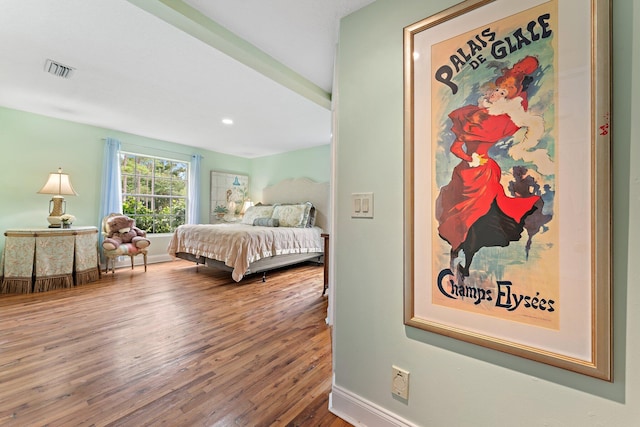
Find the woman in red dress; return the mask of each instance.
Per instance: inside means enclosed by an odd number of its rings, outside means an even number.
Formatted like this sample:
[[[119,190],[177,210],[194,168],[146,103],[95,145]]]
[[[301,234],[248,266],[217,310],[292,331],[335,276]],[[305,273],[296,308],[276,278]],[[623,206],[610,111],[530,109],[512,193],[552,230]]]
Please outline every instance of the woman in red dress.
[[[465,253],[465,266],[457,265],[463,277],[469,275],[469,267],[476,252],[482,247],[497,246],[508,246],[510,242],[520,240],[526,217],[537,209],[542,209],[542,199],[536,195],[525,197],[508,197],[501,183],[501,168],[488,154],[490,148],[503,138],[511,136],[523,126],[521,118],[526,116],[527,100],[522,84],[525,77],[538,67],[538,61],[532,57],[526,57],[510,69],[504,70],[503,75],[496,80],[496,88],[486,100],[477,105],[468,105],[455,110],[448,115],[453,124],[451,129],[456,138],[449,150],[462,161],[453,169],[451,181],[441,189],[436,202],[436,217],[439,223],[438,234],[451,245],[451,269],[460,249]]]

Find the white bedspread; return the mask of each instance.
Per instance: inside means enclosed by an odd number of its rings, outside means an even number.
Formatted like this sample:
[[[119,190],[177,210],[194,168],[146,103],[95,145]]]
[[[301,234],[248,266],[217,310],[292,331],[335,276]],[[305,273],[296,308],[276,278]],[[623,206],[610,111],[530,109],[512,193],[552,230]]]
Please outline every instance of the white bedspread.
[[[237,283],[241,280],[248,268],[250,263],[268,257],[287,254],[299,254],[315,252],[323,252],[324,247],[320,228],[264,227],[241,224],[205,224],[201,225],[182,225],[176,229],[167,250],[170,255],[174,257],[176,253],[182,252],[217,260],[232,268],[232,277]]]

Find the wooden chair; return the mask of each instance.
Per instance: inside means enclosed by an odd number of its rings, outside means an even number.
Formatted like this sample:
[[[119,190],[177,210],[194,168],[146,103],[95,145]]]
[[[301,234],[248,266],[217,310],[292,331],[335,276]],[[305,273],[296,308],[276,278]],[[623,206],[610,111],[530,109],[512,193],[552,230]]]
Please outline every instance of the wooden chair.
[[[129,256],[131,260],[131,268],[134,269],[134,257],[138,255],[143,255],[145,273],[147,270],[147,253],[148,247],[144,248],[137,248],[133,243],[124,243],[114,250],[109,250],[102,248],[105,259],[105,273],[108,273],[110,262],[111,264],[112,275],[115,269],[115,262],[117,257],[122,256]],[[121,215],[120,213],[111,213],[102,219],[102,234],[103,238],[107,237],[110,231],[108,225],[108,221],[111,217]]]

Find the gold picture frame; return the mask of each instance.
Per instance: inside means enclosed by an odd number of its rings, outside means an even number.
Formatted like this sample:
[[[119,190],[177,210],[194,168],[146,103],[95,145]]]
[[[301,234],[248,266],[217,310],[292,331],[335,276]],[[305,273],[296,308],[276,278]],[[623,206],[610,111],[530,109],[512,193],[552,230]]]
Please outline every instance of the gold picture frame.
[[[610,0],[521,0],[468,0],[404,28],[404,189],[405,207],[404,324],[604,380],[612,381],[611,256],[611,139]]]

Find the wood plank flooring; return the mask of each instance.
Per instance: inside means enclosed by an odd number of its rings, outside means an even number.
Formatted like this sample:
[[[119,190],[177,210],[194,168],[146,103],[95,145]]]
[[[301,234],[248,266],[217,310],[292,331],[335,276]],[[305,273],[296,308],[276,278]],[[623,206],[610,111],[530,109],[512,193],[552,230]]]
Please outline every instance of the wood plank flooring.
[[[100,280],[77,288],[25,295],[0,295],[0,426],[321,426],[342,427],[352,425],[328,412],[328,396],[331,386],[331,350],[330,329],[325,323],[327,300],[322,294],[322,267],[310,264],[270,272],[265,284],[257,274],[235,284],[229,274],[184,261],[149,265],[147,274],[142,267],[117,270],[115,274],[104,274]]]

